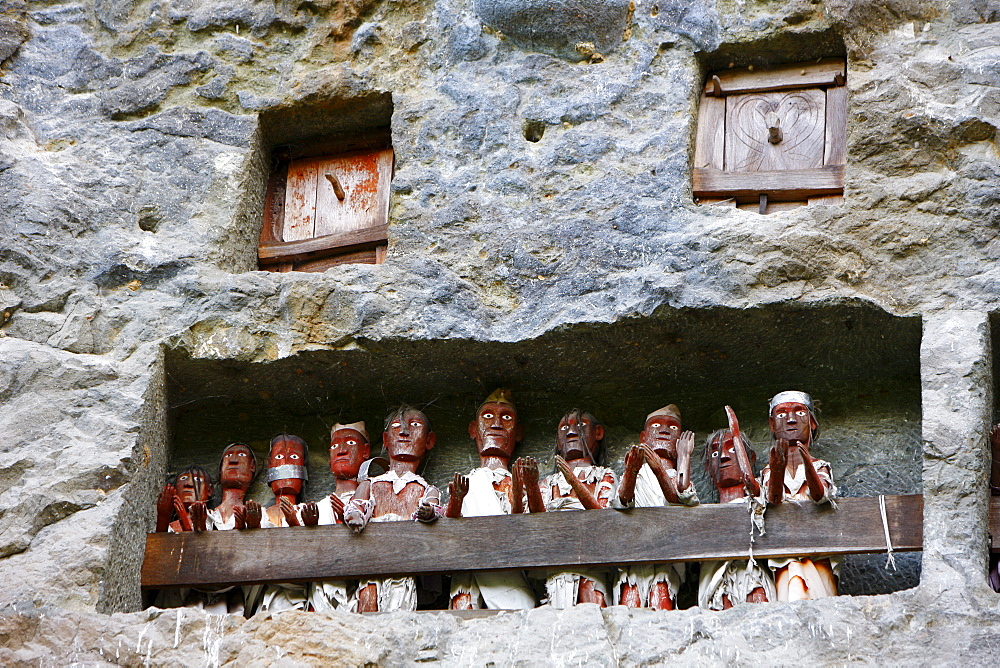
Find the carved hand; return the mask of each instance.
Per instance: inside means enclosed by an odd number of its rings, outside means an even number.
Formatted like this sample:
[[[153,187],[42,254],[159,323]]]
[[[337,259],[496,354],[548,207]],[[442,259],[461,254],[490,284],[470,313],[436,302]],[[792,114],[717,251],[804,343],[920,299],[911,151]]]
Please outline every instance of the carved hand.
[[[519,476],[525,488],[534,487],[538,487],[539,471],[537,460],[532,457],[520,457],[514,465],[518,470]]]
[[[625,475],[631,474],[633,476],[637,474],[645,460],[645,456],[641,445],[632,445],[629,449],[626,454],[624,465]]]
[[[639,446],[646,462],[658,478],[665,475],[664,463],[649,444],[643,444]]]
[[[248,500],[245,505],[245,521],[247,529],[256,529],[260,528],[263,513],[261,505],[256,501],[252,500]]]
[[[233,507],[234,529],[241,530],[246,528],[246,511],[245,507],[241,505],[238,505]]]
[[[577,480],[573,470],[562,456],[556,454],[555,458],[556,468],[562,473],[564,477],[570,485],[573,485],[573,480]]]
[[[456,473],[454,476],[453,480],[449,485],[449,492],[450,498],[455,498],[463,501],[469,491],[469,477]]]
[[[295,507],[288,498],[282,497],[279,504],[279,508],[283,515],[288,526],[301,526],[295,511]]]
[[[435,508],[429,503],[425,501],[420,504],[415,514],[415,519],[424,523],[430,523],[436,521],[438,518]]]
[[[311,502],[304,505],[301,511],[302,521],[305,526],[318,526],[319,512],[317,504],[313,502]]]
[[[695,444],[695,435],[693,431],[684,431],[681,435],[677,442],[677,454],[678,490],[686,490],[690,483],[690,466],[691,456],[694,450]]]
[[[329,496],[332,508],[335,518],[338,522],[343,522],[343,517],[345,505],[343,501],[334,492]]]
[[[205,502],[198,501],[191,504],[189,510],[191,518],[193,531],[199,532],[207,530],[207,506]]]
[[[177,514],[182,531],[192,531],[193,527],[190,516],[188,512],[180,498],[174,495],[173,500],[174,509]]]
[[[174,500],[176,496],[176,488],[171,484],[166,484],[158,497],[156,507],[157,512],[156,521],[156,532],[167,532],[174,511]]]

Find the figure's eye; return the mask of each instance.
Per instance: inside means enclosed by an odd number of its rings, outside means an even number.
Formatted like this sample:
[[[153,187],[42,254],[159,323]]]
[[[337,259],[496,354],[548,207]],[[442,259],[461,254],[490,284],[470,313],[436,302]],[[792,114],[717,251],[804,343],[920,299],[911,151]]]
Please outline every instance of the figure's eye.
[[[397,428],[401,427],[401,423],[397,421],[398,422],[394,422],[391,424],[391,428]]]
[[[238,456],[246,458],[247,456],[248,455],[244,452],[240,452],[239,451]]]
[[[780,412],[776,414],[776,418],[783,419],[787,416],[787,413],[783,412]]]
[[[410,423],[410,424],[411,427],[415,427],[420,426],[421,423],[420,422],[416,420],[412,420]]]
[[[492,419],[494,416],[494,414],[487,412],[488,413],[484,413],[483,416],[486,419]]]
[[[719,452],[717,451],[713,451],[711,456],[714,458],[719,456]]]
[[[187,480],[188,478],[188,476],[187,475],[183,475],[178,477],[178,480]]]
[[[289,455],[289,458],[293,460],[297,460],[301,458],[300,457],[298,454],[294,454],[294,453]]]
[[[806,411],[802,410],[800,410],[796,412],[796,415],[803,417],[806,415]]]
[[[502,419],[505,420],[509,421],[513,419],[513,416],[509,415],[504,415],[503,414]]]
[[[568,425],[562,425],[560,428],[561,431],[568,431],[569,427]]]
[[[347,445],[352,446],[357,444],[357,441],[351,439],[347,441]]]
[[[273,457],[277,460],[282,460],[284,457],[284,455],[282,454],[278,454]]]

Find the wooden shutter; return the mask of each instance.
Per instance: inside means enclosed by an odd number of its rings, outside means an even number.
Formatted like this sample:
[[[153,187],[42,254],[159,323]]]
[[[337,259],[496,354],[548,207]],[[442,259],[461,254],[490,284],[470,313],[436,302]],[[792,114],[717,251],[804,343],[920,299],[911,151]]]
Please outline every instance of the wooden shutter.
[[[768,71],[734,70],[710,74],[701,100],[693,175],[693,192],[698,201],[750,208],[765,213],[815,202],[836,202],[842,200],[845,156],[846,113],[845,65],[843,59],[826,59],[817,62],[784,66]]]
[[[331,266],[348,262],[380,263],[384,257],[388,217],[389,189],[393,167],[393,150],[385,149],[292,160],[281,165],[272,176],[265,213],[265,223],[258,254],[262,268],[280,271],[321,271]]]

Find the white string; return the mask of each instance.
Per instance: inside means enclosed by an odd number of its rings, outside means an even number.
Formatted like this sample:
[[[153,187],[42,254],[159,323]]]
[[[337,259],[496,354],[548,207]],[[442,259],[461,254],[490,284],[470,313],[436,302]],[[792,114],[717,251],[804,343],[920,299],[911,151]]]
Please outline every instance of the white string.
[[[894,558],[892,545],[888,525],[887,514],[884,495],[879,495],[879,503],[882,523],[884,531],[885,539],[887,550],[887,559],[884,568],[887,570],[891,564],[893,571],[897,570],[896,564]]]

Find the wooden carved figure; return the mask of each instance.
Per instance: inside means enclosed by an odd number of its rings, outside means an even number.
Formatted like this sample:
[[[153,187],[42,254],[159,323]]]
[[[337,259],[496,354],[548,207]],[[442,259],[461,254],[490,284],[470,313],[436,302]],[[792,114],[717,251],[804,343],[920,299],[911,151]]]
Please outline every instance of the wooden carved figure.
[[[156,528],[156,532],[204,531],[207,527],[207,503],[211,499],[214,489],[212,479],[205,469],[199,466],[190,466],[178,473],[173,482],[165,485],[158,498]]]
[[[298,501],[308,477],[307,467],[308,447],[304,440],[297,436],[286,434],[280,434],[271,440],[268,460],[267,479],[275,498],[275,503],[266,509],[261,515],[259,527],[268,528],[278,528],[302,525]],[[277,612],[293,609],[305,610],[308,605],[308,586],[304,584],[267,584],[248,588],[247,600],[256,606],[255,610]],[[247,509],[246,528],[255,528],[256,516],[250,517],[252,506],[248,502]]]
[[[596,509],[607,508],[614,499],[617,479],[613,470],[602,465],[604,428],[592,414],[575,409],[564,415],[559,424],[555,459],[557,471],[544,479],[540,485],[540,495],[535,496],[530,484],[537,476],[537,465],[527,460],[519,460],[515,467],[515,473],[526,490],[530,512]],[[596,568],[578,568],[573,570],[552,572],[546,578],[548,601],[553,607],[564,608],[581,603],[595,603],[604,608],[608,603],[607,572]]]
[[[626,455],[624,471],[618,490],[619,503],[625,507],[654,507],[668,505],[695,505],[699,503],[696,491],[690,480],[690,457],[694,447],[694,433],[690,431],[681,432],[681,416],[677,406],[670,404],[648,415],[640,439],[640,444],[632,446]],[[636,608],[645,607],[668,610],[674,609],[678,590],[685,574],[685,568],[683,563],[631,566],[620,569],[613,593],[615,604]]]
[[[345,511],[345,521],[356,531],[362,531],[369,521],[375,522],[413,520],[432,522],[439,516],[440,493],[437,488],[431,485],[416,473],[424,457],[434,446],[436,437],[426,416],[421,411],[405,405],[386,418],[383,442],[390,460],[389,472],[360,483],[356,493]],[[361,579],[358,590],[358,612],[369,612],[399,610],[415,610],[417,602],[416,584],[414,578],[406,576],[397,578]]]
[[[445,516],[450,518],[509,514],[524,503],[519,494],[515,500],[512,473],[508,470],[514,449],[523,436],[523,426],[518,423],[518,416],[509,390],[499,389],[490,395],[478,409],[476,418],[469,423],[469,435],[475,442],[480,460],[480,467],[472,470],[467,477],[457,473],[449,486],[450,496]],[[535,606],[535,596],[522,571],[469,573],[453,576],[450,601],[450,609],[529,609]]]
[[[329,466],[335,480],[335,490],[318,502],[302,504],[301,511],[303,523],[307,526],[326,525],[342,523],[345,506],[353,497],[359,485],[358,478],[364,462],[370,458],[371,451],[370,442],[364,421],[347,424],[335,424],[331,430],[331,440]],[[356,610],[357,602],[351,592],[352,588],[346,580],[332,580],[309,583],[309,603],[312,610],[328,611],[334,609]]]
[[[706,448],[705,467],[719,494],[719,503],[753,504],[751,510],[756,511],[760,506],[759,497],[760,487],[753,473],[756,456],[747,438],[741,433],[736,415],[730,407],[726,406],[730,429],[716,431],[709,437]],[[770,571],[762,567],[753,558],[745,561],[739,560],[702,562],[699,581],[698,602],[702,609],[718,610],[727,609],[741,604],[765,602],[775,600],[774,582]]]
[[[220,530],[228,530],[236,528],[245,528],[245,496],[256,475],[257,465],[255,454],[250,447],[242,443],[234,443],[227,446],[222,453],[219,471],[219,483],[222,489],[222,502],[207,514],[214,528]]]
[[[779,504],[786,500],[810,500],[817,504],[834,503],[837,491],[833,481],[831,463],[813,458],[809,453],[809,449],[819,430],[810,395],[796,391],[786,391],[776,395],[770,402],[770,427],[775,443],[770,450],[768,466],[761,473],[761,483],[768,504]],[[837,595],[836,571],[839,567],[839,559],[828,557],[813,557],[809,558],[768,560],[774,574],[778,601],[813,599]]]

